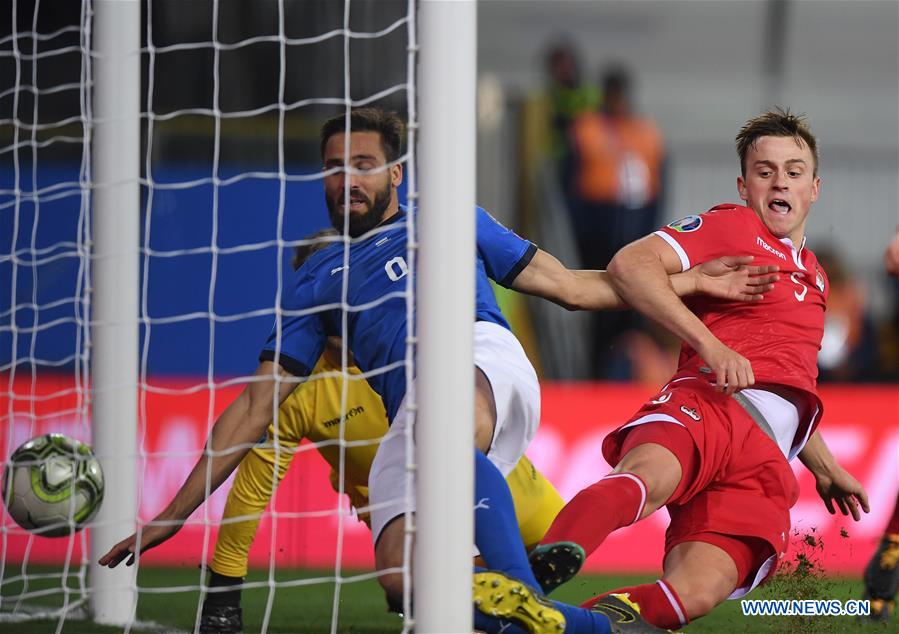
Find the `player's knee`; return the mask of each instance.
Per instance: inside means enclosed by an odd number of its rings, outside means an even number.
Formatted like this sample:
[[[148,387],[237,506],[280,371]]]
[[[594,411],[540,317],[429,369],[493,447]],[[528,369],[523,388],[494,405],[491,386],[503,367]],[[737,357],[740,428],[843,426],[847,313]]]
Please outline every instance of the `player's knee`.
[[[708,589],[700,588],[680,594],[688,618],[692,620],[706,615],[722,602],[723,598],[717,593]]]
[[[640,477],[646,487],[646,500],[644,516],[656,510],[666,503],[679,484],[682,474],[681,466],[676,456],[670,450],[660,445],[650,443],[636,446],[626,454],[613,471],[613,473],[631,473]]]
[[[718,605],[726,600],[736,586],[737,574],[732,562],[722,559],[727,556],[711,551],[707,544],[682,544],[680,552],[674,554],[684,556],[674,569],[669,569],[667,560],[664,579],[669,586],[674,589],[681,601],[688,616],[691,620],[708,614]]]
[[[475,368],[475,444],[478,449],[485,453],[489,450],[492,443],[496,422],[497,415],[495,401],[491,386],[486,376],[479,368]]]

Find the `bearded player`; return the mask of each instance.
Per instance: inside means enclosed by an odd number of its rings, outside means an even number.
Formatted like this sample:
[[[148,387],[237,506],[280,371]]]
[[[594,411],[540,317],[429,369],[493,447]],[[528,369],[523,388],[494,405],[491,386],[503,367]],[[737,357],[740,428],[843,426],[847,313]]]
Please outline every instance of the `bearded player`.
[[[271,424],[264,441],[252,449],[241,462],[227,498],[210,568],[209,586],[214,589],[204,599],[199,634],[223,634],[240,632],[242,628],[241,589],[247,571],[248,553],[256,533],[261,515],[274,492],[272,484],[277,464],[277,483],[283,479],[301,441],[306,439],[318,445],[318,451],[331,467],[331,485],[338,491],[341,459],[340,439],[347,443],[343,451],[344,489],[360,520],[370,527],[368,491],[368,476],[379,442],[388,429],[387,418],[381,398],[372,390],[350,357],[345,368],[347,379],[343,378],[341,340],[333,336],[328,341],[308,381],[297,386],[279,408],[277,433]],[[523,543],[530,548],[538,543],[564,503],[554,486],[534,467],[527,457],[522,457],[507,478]],[[313,252],[332,244],[320,238],[338,235],[335,230],[324,230],[312,237],[316,242],[296,249],[292,267],[298,269]],[[342,392],[345,379],[347,391],[346,407],[342,409]]]

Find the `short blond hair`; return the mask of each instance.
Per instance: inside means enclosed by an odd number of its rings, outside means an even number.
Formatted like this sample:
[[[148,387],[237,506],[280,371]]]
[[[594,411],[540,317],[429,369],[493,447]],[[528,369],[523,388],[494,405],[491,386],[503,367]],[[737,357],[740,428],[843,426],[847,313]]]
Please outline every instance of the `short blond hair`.
[[[817,176],[818,162],[817,138],[811,133],[805,114],[794,115],[787,109],[778,107],[773,110],[764,113],[747,121],[736,136],[736,149],[740,160],[742,176],[746,176],[746,156],[748,152],[755,144],[759,138],[766,136],[794,138],[800,146],[804,144],[809,148],[813,156],[813,174]]]

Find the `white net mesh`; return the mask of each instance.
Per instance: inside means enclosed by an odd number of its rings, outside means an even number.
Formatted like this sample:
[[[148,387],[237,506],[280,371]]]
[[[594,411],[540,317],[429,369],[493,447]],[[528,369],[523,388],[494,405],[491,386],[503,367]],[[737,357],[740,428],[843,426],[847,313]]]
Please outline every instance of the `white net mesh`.
[[[375,104],[414,119],[414,2],[193,2],[146,1],[141,30],[142,95],[141,201],[138,413],[138,522],[147,523],[167,504],[204,449],[205,438],[216,418],[248,382],[271,324],[282,319],[281,297],[289,291],[294,248],[350,239],[346,236],[308,237],[330,223],[323,202],[317,135],[320,122],[354,107]],[[22,441],[46,432],[61,432],[90,443],[90,294],[116,291],[91,288],[90,243],[91,147],[91,19],[102,3],[88,1],[53,15],[45,2],[18,0],[12,4],[11,31],[0,40],[0,63],[11,87],[0,95],[0,220],[3,224],[0,278],[12,282],[0,299],[0,370],[4,382],[0,447],[4,461]],[[281,485],[256,494],[270,499],[248,556],[250,571],[242,587],[245,631],[296,631],[297,595],[307,604],[307,631],[342,631],[346,626],[384,628],[382,594],[374,578],[371,537],[343,493],[353,486],[345,472],[349,450],[373,446],[372,440],[347,438],[341,423],[331,440],[291,446],[280,423],[282,408],[267,440],[274,462],[292,466]],[[0,528],[0,619],[52,617],[59,632],[67,620],[84,617],[89,561],[87,530],[62,539],[41,538],[19,528],[4,511]],[[208,572],[229,487],[227,483],[201,507],[171,542],[138,558],[137,609],[132,618],[139,630],[155,622],[167,628],[192,630],[208,590]],[[335,369],[314,375],[314,382],[339,381],[339,424],[354,416],[350,388],[366,376],[355,373],[344,351]],[[411,153],[399,158],[407,169],[402,201],[414,198]],[[342,333],[354,312],[374,307],[350,305],[344,280]],[[315,449],[333,449],[338,468],[332,477]],[[383,621],[359,620],[366,607]],[[236,514],[227,521],[235,525],[255,515]],[[387,627],[399,629],[402,622],[393,615]],[[271,486],[279,481],[278,471],[269,469]]]
[[[0,374],[4,385],[0,398],[0,455],[5,460],[24,441],[51,431],[90,441],[88,380],[90,337],[88,322],[90,272],[88,247],[90,178],[89,147],[90,106],[89,5],[74,4],[67,12],[68,24],[43,22],[39,3],[14,3],[6,9],[8,19],[0,45],[5,90],[0,95],[0,236],[0,285],[5,289],[0,297]],[[0,619],[7,621],[37,615],[58,620],[60,627],[68,614],[79,612],[86,601],[87,542],[84,532],[61,538],[38,537],[22,529],[5,512],[0,520]],[[55,82],[43,81],[47,67],[60,69]]]

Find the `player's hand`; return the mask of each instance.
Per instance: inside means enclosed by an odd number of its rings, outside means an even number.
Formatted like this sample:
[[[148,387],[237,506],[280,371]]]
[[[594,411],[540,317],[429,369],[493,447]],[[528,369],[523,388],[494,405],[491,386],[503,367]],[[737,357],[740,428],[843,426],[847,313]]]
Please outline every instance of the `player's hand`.
[[[716,377],[716,386],[718,390],[730,395],[742,389],[749,387],[755,383],[754,375],[750,361],[716,339],[708,345],[697,351]]]
[[[691,269],[691,273],[695,271],[697,290],[704,294],[723,299],[735,301],[757,301],[763,299],[763,294],[773,289],[773,284],[780,278],[776,274],[779,269],[776,265],[750,266],[754,256],[725,256],[705,263]]]
[[[830,514],[835,515],[837,507],[844,516],[852,515],[854,521],[859,521],[861,517],[859,506],[866,513],[870,512],[867,494],[862,485],[848,472],[837,464],[832,470],[822,474],[816,473],[816,488]]]
[[[136,546],[139,535],[136,533],[116,544],[102,557],[97,562],[102,566],[115,567],[127,557],[126,566],[132,566],[136,557]],[[140,530],[140,549],[141,553],[162,543],[175,534],[180,528],[180,524],[171,524],[161,525],[151,524]]]

